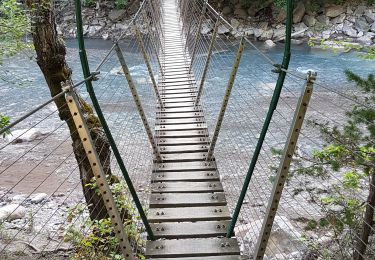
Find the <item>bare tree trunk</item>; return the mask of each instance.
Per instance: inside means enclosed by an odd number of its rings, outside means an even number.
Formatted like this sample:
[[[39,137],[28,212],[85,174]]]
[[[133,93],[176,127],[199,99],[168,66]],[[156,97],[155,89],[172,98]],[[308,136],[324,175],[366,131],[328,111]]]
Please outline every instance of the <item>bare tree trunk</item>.
[[[366,207],[365,214],[363,222],[362,229],[360,236],[357,240],[355,251],[353,255],[353,259],[356,260],[360,260],[364,259],[364,255],[365,255],[369,237],[371,235],[372,231],[372,227],[374,224],[374,218],[375,196],[375,173],[371,175],[371,177],[369,191],[369,195],[368,195]]]
[[[44,76],[50,91],[52,97],[58,94],[62,91],[62,83],[71,81],[71,71],[65,59],[66,53],[66,48],[63,39],[58,36],[56,28],[53,1],[49,0],[27,0],[26,2],[31,14],[32,24],[32,35],[37,57],[37,62]],[[98,220],[108,217],[107,212],[102,199],[100,195],[96,193],[94,189],[86,185],[92,182],[93,175],[90,164],[86,156],[70,112],[66,104],[65,98],[61,97],[54,101],[58,109],[60,119],[66,122],[70,132],[73,143],[73,149],[79,168],[83,191],[90,213],[91,220]],[[105,171],[107,174],[111,175],[110,162],[110,147],[108,141],[103,132],[100,124],[91,107],[81,99],[81,108],[84,112],[88,124],[91,131],[91,136],[95,144]]]

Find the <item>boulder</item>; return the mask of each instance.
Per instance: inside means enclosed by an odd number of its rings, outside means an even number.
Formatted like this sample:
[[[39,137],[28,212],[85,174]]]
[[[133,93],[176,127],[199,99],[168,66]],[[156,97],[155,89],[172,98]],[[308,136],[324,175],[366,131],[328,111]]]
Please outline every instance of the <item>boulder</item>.
[[[113,10],[109,12],[108,17],[111,21],[116,22],[123,19],[125,17],[126,13],[126,11],[124,10]]]
[[[283,7],[279,12],[276,19],[277,22],[280,23],[285,21],[287,16],[287,12]]]
[[[342,30],[344,34],[350,37],[357,37],[357,33],[359,33],[353,28],[344,24],[344,25]]]
[[[273,29],[269,29],[265,31],[264,31],[259,38],[259,39],[263,41],[264,40],[268,40],[272,39],[273,35]]]
[[[6,220],[11,221],[11,220],[20,219],[26,216],[26,208],[22,206],[19,204],[10,204],[0,208],[0,221]]]
[[[375,13],[373,13],[368,10],[366,10],[364,15],[368,23],[370,23],[370,24],[375,22]]]
[[[239,27],[240,23],[237,19],[233,18],[230,20],[230,23],[234,29],[237,29]]]
[[[234,15],[239,18],[245,20],[247,20],[248,16],[248,14],[246,10],[242,8],[236,8],[234,11]]]
[[[18,195],[15,195],[12,199],[13,204],[14,203],[21,204],[26,200],[26,195],[22,194]]]
[[[31,202],[34,203],[39,203],[48,198],[48,195],[45,193],[39,193],[35,194],[31,199]]]
[[[314,16],[306,15],[303,18],[303,23],[310,27],[314,26],[316,24],[316,20]]]
[[[363,15],[364,13],[367,9],[367,7],[362,5],[358,6],[354,12],[354,15],[359,16]]]
[[[373,23],[370,29],[372,31],[370,32],[375,32],[375,23]]]
[[[218,30],[218,34],[225,34],[230,32],[229,28],[225,25],[224,24],[220,24],[222,25],[219,25]]]
[[[345,11],[344,7],[339,5],[334,5],[326,7],[325,11],[325,15],[328,17],[333,18],[339,16],[339,15],[344,13]]]
[[[332,23],[334,24],[338,24],[343,23],[346,17],[346,14],[340,14],[340,15],[332,19]]]
[[[305,7],[303,3],[303,2],[299,1],[297,5],[293,12],[293,23],[297,23],[301,22],[305,14]]]
[[[222,11],[223,16],[224,15],[228,15],[232,13],[232,8],[229,6],[225,6]]]
[[[327,25],[329,24],[329,18],[325,15],[321,15],[316,18],[318,22],[322,24]]]
[[[271,48],[276,46],[276,44],[271,40],[266,40],[264,44],[265,47],[267,48]]]
[[[326,30],[322,32],[322,38],[325,39],[329,39],[332,33],[332,31],[330,30]]]
[[[369,45],[372,44],[372,39],[373,37],[366,35],[363,36],[358,38],[357,41],[361,43]]]
[[[244,32],[246,36],[249,36],[254,35],[254,28],[250,27],[248,28],[244,28]]]
[[[255,28],[254,31],[254,36],[257,38],[261,36],[263,34],[264,30],[259,28]]]
[[[206,21],[202,23],[201,32],[204,36],[205,35],[211,32],[213,28],[212,27],[211,21],[208,18]]]
[[[279,40],[284,38],[285,36],[285,26],[281,26],[283,27],[280,27],[274,30],[273,38],[276,40]]]
[[[371,26],[371,25],[367,23],[366,19],[363,17],[359,17],[356,21],[355,23],[355,27],[358,31],[367,32],[370,30]]]
[[[272,258],[279,254],[286,254],[284,255],[294,254],[294,252],[301,251],[305,246],[301,240],[302,236],[293,226],[287,217],[281,216],[276,216],[272,227],[272,231],[270,237],[270,241],[273,241],[273,243],[269,243],[266,250],[266,255],[270,258]],[[258,238],[262,225],[263,220],[258,220],[256,221],[252,221],[251,225],[245,226],[248,227],[248,231],[243,238],[244,243],[241,247],[246,255],[253,255],[254,248]]]

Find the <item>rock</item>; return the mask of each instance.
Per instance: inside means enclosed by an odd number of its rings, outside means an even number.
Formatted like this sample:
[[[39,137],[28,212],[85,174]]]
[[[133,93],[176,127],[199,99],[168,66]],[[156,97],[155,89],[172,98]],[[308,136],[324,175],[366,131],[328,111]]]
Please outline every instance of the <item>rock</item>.
[[[334,24],[338,24],[343,23],[346,17],[346,15],[344,14],[340,14],[340,15],[336,17],[333,19],[332,18],[332,23]]]
[[[299,23],[293,26],[295,32],[306,31],[308,29],[308,25],[307,27],[302,21],[301,23]]]
[[[67,15],[63,17],[63,21],[66,22],[74,21],[75,19],[75,15],[73,14],[69,15]]]
[[[303,18],[303,23],[308,26],[311,27],[315,25],[316,21],[315,17],[307,15],[306,14]]]
[[[373,23],[370,29],[372,31],[370,32],[375,32],[375,23]]]
[[[225,6],[222,11],[222,14],[225,15],[230,15],[228,14],[232,13],[232,8],[228,6]]]
[[[264,30],[263,29],[255,28],[254,31],[254,35],[257,39],[259,37],[263,34]]]
[[[0,208],[0,221],[6,220],[11,221],[11,220],[20,219],[26,216],[26,208],[22,206],[19,205],[21,204],[10,204],[6,206]]]
[[[303,251],[304,245],[301,239],[301,234],[294,228],[292,224],[287,217],[281,216],[276,216],[272,227],[272,231],[270,237],[270,241],[274,242],[268,244],[266,252],[267,256],[271,258],[278,254],[283,254],[288,255],[293,254],[298,251]],[[263,220],[257,220],[251,222],[251,228],[249,225],[248,231],[243,239],[244,241],[243,249],[245,254],[253,255],[254,247],[259,235]],[[294,258],[278,258],[281,259],[296,259]]]
[[[322,38],[325,39],[329,39],[332,33],[332,31],[330,30],[326,30],[322,32]]]
[[[237,29],[239,27],[240,23],[237,19],[233,18],[230,20],[230,23],[234,29]]]
[[[357,37],[357,31],[355,29],[344,24],[344,25],[342,30],[344,34],[350,37]]]
[[[264,31],[259,38],[259,39],[263,41],[264,40],[268,40],[272,39],[273,35],[273,29],[269,29],[269,30]]]
[[[276,44],[271,40],[266,40],[264,44],[266,48],[271,48],[276,46]]]
[[[204,35],[205,35],[211,32],[213,28],[212,29],[212,25],[209,19],[206,20],[206,21],[202,23],[201,33]]]
[[[31,202],[37,204],[35,203],[39,203],[48,198],[48,195],[45,193],[39,193],[35,194],[33,197],[32,195]]]
[[[225,34],[230,32],[229,28],[223,24],[221,24],[220,26],[219,24],[218,30],[218,34]]]
[[[355,11],[354,10],[354,15],[359,16],[363,15],[364,13],[367,9],[367,7],[362,5],[360,5],[360,7],[359,5]]]
[[[346,14],[353,14],[353,12],[352,7],[348,5],[347,7]]]
[[[331,204],[327,206],[327,209],[332,212],[339,213],[343,211],[344,209],[344,207],[340,205],[332,204]]]
[[[104,40],[108,40],[109,36],[109,33],[108,32],[104,32],[106,33],[102,34],[102,39]]]
[[[109,12],[108,17],[111,21],[116,22],[124,18],[126,14],[126,11],[124,10],[113,10]]]
[[[279,27],[279,28],[274,30],[273,38],[276,39],[281,39],[285,38],[285,26],[281,26],[283,27]]]
[[[246,10],[242,8],[236,8],[234,11],[234,15],[239,18],[245,20],[247,20],[248,16],[248,14]]]
[[[370,30],[371,26],[371,25],[367,23],[366,19],[363,17],[359,17],[356,21],[355,23],[355,27],[358,31],[367,32]]]
[[[325,15],[328,17],[333,18],[339,16],[339,15],[344,13],[345,11],[344,7],[339,5],[334,5],[326,7],[325,11]]]
[[[325,15],[321,15],[316,18],[318,22],[322,24],[327,25],[329,24],[329,18]]]
[[[103,26],[98,25],[96,26],[90,26],[88,30],[88,36],[96,36],[103,28]]]
[[[254,35],[254,28],[250,27],[252,28],[244,28],[244,32],[246,36],[249,36]]]
[[[42,138],[48,134],[47,132],[45,133],[43,133],[37,129],[33,128],[26,132],[24,131],[26,130],[18,130],[12,131],[12,135],[7,135],[6,138],[8,142],[12,142],[14,144],[28,142],[30,142],[42,139]]]
[[[257,27],[258,28],[263,30],[267,30],[268,26],[268,22],[260,22]]]
[[[287,16],[287,12],[285,8],[281,8],[279,12],[276,19],[277,22],[280,23],[285,21]]]
[[[21,195],[16,195],[12,198],[12,202],[15,203],[19,204],[23,203],[26,199],[26,195],[20,194]]]
[[[370,23],[370,24],[375,22],[375,13],[373,13],[368,10],[366,10],[364,15],[368,23]]]
[[[369,45],[372,44],[372,38],[374,38],[368,35],[363,35],[365,36],[359,36],[359,39],[358,37],[357,41],[362,43],[365,44]]]
[[[293,23],[297,23],[301,22],[304,16],[305,12],[305,7],[303,3],[304,2],[299,1],[296,7],[293,12]]]

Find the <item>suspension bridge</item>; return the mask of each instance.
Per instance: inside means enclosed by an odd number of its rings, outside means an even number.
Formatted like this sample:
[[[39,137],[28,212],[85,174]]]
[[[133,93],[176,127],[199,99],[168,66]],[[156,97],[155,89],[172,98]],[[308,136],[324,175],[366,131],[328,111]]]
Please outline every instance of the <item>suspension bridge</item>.
[[[83,234],[80,243],[90,234],[89,218],[87,208],[66,219],[56,227],[50,221],[59,215],[67,216],[70,212],[61,208],[72,198],[76,198],[81,182],[78,166],[71,148],[65,148],[66,154],[61,156],[61,148],[69,144],[70,133],[64,129],[64,123],[55,123],[53,131],[32,142],[17,156],[10,150],[24,135],[56,117],[58,110],[43,112],[53,101],[64,96],[86,155],[78,164],[88,161],[95,180],[95,184],[103,199],[105,208],[118,243],[115,249],[126,259],[141,259],[139,255],[143,255],[148,259],[197,259],[228,260],[245,258],[262,259],[266,255],[278,259],[302,259],[302,254],[308,251],[309,245],[302,238],[300,225],[296,230],[285,216],[292,219],[315,218],[321,213],[314,205],[300,203],[307,197],[296,198],[293,190],[284,188],[299,138],[300,147],[322,147],[303,122],[308,109],[325,118],[331,119],[323,101],[328,95],[321,94],[310,103],[317,74],[313,72],[302,73],[289,69],[293,5],[289,0],[284,57],[281,64],[275,62],[261,50],[244,34],[237,32],[237,39],[220,34],[223,28],[235,34],[236,29],[205,0],[162,0],[154,1],[144,0],[124,34],[131,32],[135,40],[123,44],[121,36],[101,59],[94,71],[90,72],[83,36],[80,1],[76,1],[77,34],[84,77],[80,83],[66,83],[58,94],[1,130],[2,134],[17,127],[24,129],[10,141],[1,145],[0,152],[8,161],[0,166],[0,179],[5,185],[1,200],[24,190],[22,183],[28,183],[27,194],[9,216],[47,185],[57,173],[65,172],[49,190],[46,198],[40,206],[34,206],[31,215],[22,222],[22,228],[14,230],[0,244],[1,255],[8,250],[21,250],[13,245],[25,237],[25,227],[32,225],[39,214],[47,216],[24,244],[38,243],[38,253],[60,250],[65,243],[60,232],[66,233],[65,225],[76,229]],[[101,147],[94,139],[82,100],[92,103],[112,152],[107,158],[101,159]],[[337,101],[331,103],[340,110],[339,117],[344,118],[349,102],[359,105],[358,100],[322,84],[318,84]],[[125,196],[136,223],[132,228],[123,214],[124,206],[115,201],[119,193]],[[119,192],[106,177],[108,168],[126,185]],[[66,195],[51,212],[45,208],[47,202],[62,192]],[[32,163],[27,157],[40,150],[46,154]],[[275,157],[271,152],[274,147],[281,148],[281,157]],[[241,63],[245,56],[254,60],[249,67]],[[287,229],[288,236],[274,229],[275,225]],[[210,24],[210,33],[202,35],[203,27]],[[62,249],[69,252],[74,250],[70,244]],[[141,76],[133,70],[142,65]],[[319,183],[321,189],[328,187],[327,183]],[[324,254],[317,249],[313,252],[318,256]],[[48,239],[39,238],[48,232]],[[15,171],[22,171],[16,176],[12,176]],[[81,86],[87,86],[87,95]],[[214,79],[223,76],[225,81]],[[57,140],[53,133],[60,133]],[[99,241],[92,248],[101,246]]]

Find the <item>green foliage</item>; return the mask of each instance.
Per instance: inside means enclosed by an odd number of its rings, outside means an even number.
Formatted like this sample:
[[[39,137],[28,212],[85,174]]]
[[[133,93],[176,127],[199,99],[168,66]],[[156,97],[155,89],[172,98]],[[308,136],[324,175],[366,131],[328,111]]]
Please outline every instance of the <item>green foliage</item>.
[[[0,113],[0,129],[1,129],[9,125],[10,123],[10,117],[6,116],[4,116],[4,115]],[[9,130],[7,131],[3,134],[3,139],[6,135],[10,134],[10,132]]]
[[[92,259],[111,260],[120,260],[124,259],[118,250],[119,246],[119,242],[114,233],[114,229],[111,223],[110,218],[102,219],[98,221],[85,220],[81,225],[77,226],[76,221],[78,223],[87,210],[87,205],[83,206],[82,204],[78,204],[70,210],[66,220],[70,223],[64,234],[64,241],[72,243],[75,252],[71,259],[84,259],[88,260]],[[143,252],[139,251],[145,246],[145,242],[139,234],[143,231],[138,228],[140,219],[136,218],[136,212],[131,202],[127,196],[127,188],[124,182],[119,182],[117,183],[113,183],[110,187],[116,203],[121,215],[126,232],[132,244],[138,245],[137,252],[137,259],[144,259]],[[94,178],[91,183],[87,185],[99,193],[99,191]]]
[[[128,4],[128,0],[115,0],[115,7],[118,9],[124,9],[127,4]]]
[[[97,1],[95,0],[83,0],[82,3],[83,6],[87,7],[91,7],[95,6]]]
[[[27,48],[31,48],[31,44],[24,41],[24,38],[26,34],[30,33],[30,29],[29,22],[26,12],[18,5],[16,0],[5,0],[0,2],[0,65],[4,57],[8,57],[12,56],[16,54],[22,50]]]

